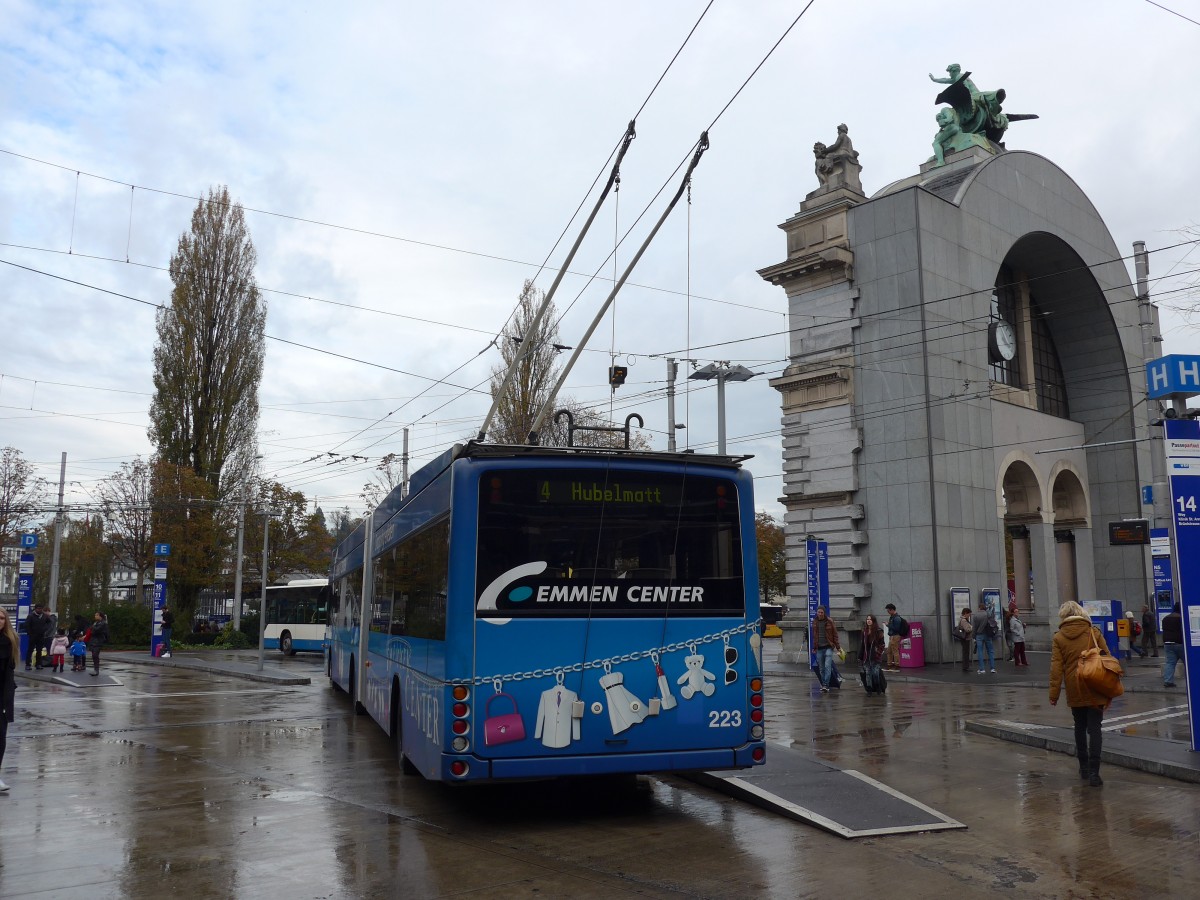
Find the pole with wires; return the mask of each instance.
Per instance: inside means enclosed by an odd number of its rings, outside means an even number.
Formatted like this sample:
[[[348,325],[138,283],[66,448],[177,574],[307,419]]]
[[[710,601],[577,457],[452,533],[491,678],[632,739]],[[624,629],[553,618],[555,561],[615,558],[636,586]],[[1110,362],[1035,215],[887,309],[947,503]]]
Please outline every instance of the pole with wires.
[[[615,183],[619,181],[620,166],[632,140],[636,137],[635,120],[630,120],[607,183],[558,272],[532,322],[526,331],[513,361],[505,375],[504,381],[493,398],[492,404],[478,433],[477,440],[484,440],[502,398],[506,393],[521,361],[525,358],[545,312],[549,307],[558,288],[583,240]]]
[[[675,194],[635,254],[599,310],[582,338],[574,349],[535,420],[528,437],[529,444],[536,445],[540,428],[553,406],[559,392],[578,358],[626,281],[689,185],[692,175],[702,156],[709,146],[708,132],[704,131],[701,135],[691,161]]]

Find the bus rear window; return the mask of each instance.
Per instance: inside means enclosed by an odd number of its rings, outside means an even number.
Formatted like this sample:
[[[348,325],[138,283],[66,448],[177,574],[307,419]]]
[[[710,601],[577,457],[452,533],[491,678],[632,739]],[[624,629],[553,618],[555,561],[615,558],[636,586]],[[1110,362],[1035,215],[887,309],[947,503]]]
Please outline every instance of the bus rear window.
[[[719,477],[589,469],[487,471],[480,480],[476,591],[478,615],[486,617],[581,616],[744,615],[745,607],[737,489],[733,480]]]

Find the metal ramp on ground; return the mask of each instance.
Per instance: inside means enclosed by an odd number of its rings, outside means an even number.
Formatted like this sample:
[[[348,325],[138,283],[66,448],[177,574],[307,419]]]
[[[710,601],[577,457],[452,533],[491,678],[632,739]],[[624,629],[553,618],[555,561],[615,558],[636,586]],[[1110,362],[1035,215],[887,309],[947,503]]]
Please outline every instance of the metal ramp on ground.
[[[89,671],[79,672],[65,671],[61,673],[53,673],[46,669],[36,669],[32,671],[18,671],[16,675],[27,680],[79,689],[116,686],[122,686],[123,683],[102,669],[100,675],[92,676]]]
[[[938,830],[963,829],[967,826],[859,772],[841,769],[814,759],[811,755],[787,746],[773,745],[768,749],[766,766],[749,770],[703,772],[689,777],[696,782],[796,820],[810,824],[848,839]]]

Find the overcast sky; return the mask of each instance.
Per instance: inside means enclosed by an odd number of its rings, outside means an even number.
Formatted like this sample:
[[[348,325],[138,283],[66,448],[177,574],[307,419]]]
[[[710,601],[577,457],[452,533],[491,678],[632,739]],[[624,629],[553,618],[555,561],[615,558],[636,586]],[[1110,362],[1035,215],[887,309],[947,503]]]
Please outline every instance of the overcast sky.
[[[68,503],[92,503],[96,484],[125,461],[152,453],[145,431],[152,388],[153,308],[170,298],[166,266],[200,193],[222,183],[247,209],[272,336],[316,350],[269,340],[261,394],[260,446],[266,473],[332,508],[362,509],[358,493],[378,458],[401,449],[400,429],[410,425],[413,468],[477,430],[488,405],[485,380],[500,354],[488,346],[543,259],[560,262],[579,223],[552,249],[625,128],[707,5],[707,1],[571,3],[97,3],[0,0],[0,259],[38,272],[0,264],[0,445],[13,444],[52,482],[67,452]],[[692,205],[681,204],[643,259],[567,383],[571,396],[607,410],[610,352],[631,370],[613,400],[614,416],[641,413],[655,447],[666,446],[665,356],[739,362],[762,375],[727,388],[729,451],[753,455],[757,507],[780,514],[779,395],[767,384],[785,365],[785,297],[754,271],[785,259],[784,222],[815,184],[811,148],[846,122],[860,155],[867,194],[911,173],[930,155],[938,90],[926,74],[960,62],[981,89],[1007,88],[1006,111],[1041,114],[1009,129],[1007,146],[1044,154],[1071,174],[1105,218],[1122,253],[1140,238],[1152,249],[1179,243],[1196,221],[1200,26],[1142,0],[976,3],[817,0],[719,120],[717,115],[804,7],[804,2],[715,2],[639,117],[617,201],[604,208],[558,295],[562,343],[575,344],[611,287],[614,233],[628,230],[664,184],[670,184],[615,254],[622,269],[678,181],[672,173],[711,121],[711,146],[695,174]],[[1200,353],[1197,328],[1181,315],[1200,257],[1193,244],[1151,255],[1162,312],[1166,353]],[[711,385],[696,381],[677,406],[682,445],[714,450],[716,397]],[[1194,0],[1168,0],[1165,5],[1200,21]]]

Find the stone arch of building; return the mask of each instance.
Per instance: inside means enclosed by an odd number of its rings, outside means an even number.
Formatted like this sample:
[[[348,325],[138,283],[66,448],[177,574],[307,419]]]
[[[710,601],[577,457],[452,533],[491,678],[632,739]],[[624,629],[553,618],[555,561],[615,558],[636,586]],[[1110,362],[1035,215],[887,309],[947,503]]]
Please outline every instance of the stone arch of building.
[[[997,489],[1003,521],[1005,571],[1009,590],[1019,609],[1030,612],[1034,607],[1033,585],[1050,577],[1050,572],[1037,570],[1046,566],[1033,563],[1036,540],[1044,526],[1047,504],[1044,486],[1038,477],[1036,467],[1028,453],[1021,450],[1014,450],[1007,455],[999,470]]]
[[[1043,511],[1046,507],[1044,488],[1036,472],[1036,467],[1027,452],[1015,449],[1005,457],[999,469],[1000,474],[997,480],[997,507],[1006,524],[1016,525],[1043,521]]]
[[[1056,527],[1087,528],[1091,527],[1090,505],[1087,491],[1084,486],[1085,478],[1071,461],[1059,460],[1052,467],[1049,477],[1051,507],[1053,516],[1052,520]]]

